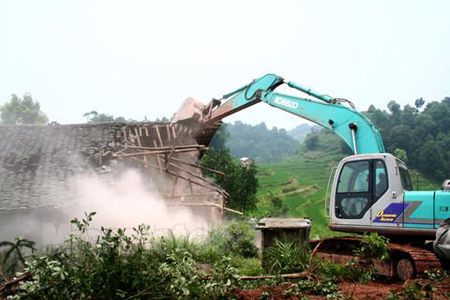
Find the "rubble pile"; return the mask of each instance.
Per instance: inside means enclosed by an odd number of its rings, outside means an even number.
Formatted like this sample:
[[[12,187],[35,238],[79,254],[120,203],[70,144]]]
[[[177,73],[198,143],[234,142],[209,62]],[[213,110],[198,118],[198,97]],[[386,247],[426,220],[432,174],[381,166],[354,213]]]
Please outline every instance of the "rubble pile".
[[[80,174],[96,174],[107,181],[126,168],[134,168],[140,170],[145,178],[170,205],[181,205],[210,210],[215,213],[221,211],[226,193],[212,182],[202,176],[202,168],[199,164],[199,160],[217,129],[217,125],[201,130],[195,129],[187,124],[154,122],[140,123],[110,123],[63,125],[0,125],[0,223],[16,212],[45,211],[52,210],[71,205],[73,200],[73,183],[71,179]]]

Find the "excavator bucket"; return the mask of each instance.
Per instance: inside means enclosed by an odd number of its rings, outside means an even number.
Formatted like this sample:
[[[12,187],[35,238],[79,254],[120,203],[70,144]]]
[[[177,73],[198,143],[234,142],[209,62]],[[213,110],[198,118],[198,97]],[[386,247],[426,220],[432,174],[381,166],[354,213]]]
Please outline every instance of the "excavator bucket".
[[[183,103],[177,113],[175,114],[173,122],[195,121],[201,123],[203,122],[203,112],[206,106],[202,102],[198,101],[193,98],[187,98]]]

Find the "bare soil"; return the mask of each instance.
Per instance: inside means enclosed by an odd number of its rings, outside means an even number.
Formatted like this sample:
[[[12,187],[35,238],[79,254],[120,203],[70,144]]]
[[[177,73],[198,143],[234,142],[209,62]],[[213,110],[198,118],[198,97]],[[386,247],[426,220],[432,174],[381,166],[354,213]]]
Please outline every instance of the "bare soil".
[[[408,299],[407,297],[403,298],[401,292],[408,288],[408,286],[418,283],[422,286],[428,285],[432,287],[432,292],[427,293],[424,288],[421,291],[423,299],[429,299],[438,300],[449,299],[450,295],[450,279],[439,281],[433,281],[422,279],[404,282],[387,282],[381,279],[365,284],[356,284],[349,282],[344,282],[340,283],[341,293],[347,299],[361,300],[376,299],[386,299],[392,291],[397,294],[399,293],[400,299]],[[286,295],[286,291],[290,289],[288,285],[282,285],[273,287],[269,285],[250,290],[236,290],[235,295],[238,299],[243,300],[270,299],[278,300],[281,299],[327,299],[326,296],[311,295],[306,293],[301,295],[293,296]]]

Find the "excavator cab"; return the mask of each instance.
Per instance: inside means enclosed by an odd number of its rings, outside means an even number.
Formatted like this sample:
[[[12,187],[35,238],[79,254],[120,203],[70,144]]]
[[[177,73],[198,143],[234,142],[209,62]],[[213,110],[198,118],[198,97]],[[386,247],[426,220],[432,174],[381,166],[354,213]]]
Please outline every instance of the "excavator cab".
[[[389,153],[379,153],[375,154],[363,154],[350,156],[342,160],[337,167],[330,197],[330,228],[337,231],[358,233],[375,232],[397,239],[402,236],[413,235],[424,239],[434,237],[435,229],[449,213],[442,217],[440,212],[445,209],[438,208],[440,194],[434,191],[426,191],[422,192],[414,191],[408,169],[404,163]]]
[[[399,161],[393,156],[387,153],[380,153],[376,154],[365,154],[349,156],[341,161],[336,172],[331,195],[330,208],[331,227],[336,230],[348,232],[362,232],[371,231],[375,227],[395,227],[399,226],[401,220],[394,218],[388,222],[377,224],[377,216],[381,210],[385,207],[395,203],[402,205],[402,196],[405,189],[402,183],[402,178],[399,165]],[[407,174],[406,166],[402,174]]]

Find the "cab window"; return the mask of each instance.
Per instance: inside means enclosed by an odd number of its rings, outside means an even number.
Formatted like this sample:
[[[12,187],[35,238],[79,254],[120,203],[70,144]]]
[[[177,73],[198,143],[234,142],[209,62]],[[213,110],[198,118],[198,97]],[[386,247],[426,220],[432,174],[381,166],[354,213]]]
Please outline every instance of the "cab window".
[[[404,190],[412,191],[413,189],[412,183],[408,169],[403,165],[402,164],[398,164],[401,179]]]
[[[347,218],[354,219],[361,218],[370,206],[370,195],[369,191],[370,175],[370,161],[355,161],[353,162],[349,162],[344,165],[339,177],[336,199],[336,214],[338,218]]]
[[[374,200],[376,201],[377,200],[387,191],[388,187],[388,180],[386,167],[384,161],[380,160],[375,160],[374,163],[374,169],[375,175],[374,173],[375,185],[374,183],[375,189]]]
[[[361,192],[369,192],[369,161],[359,161],[357,162],[352,162],[345,164],[341,173],[339,180],[338,193]]]

